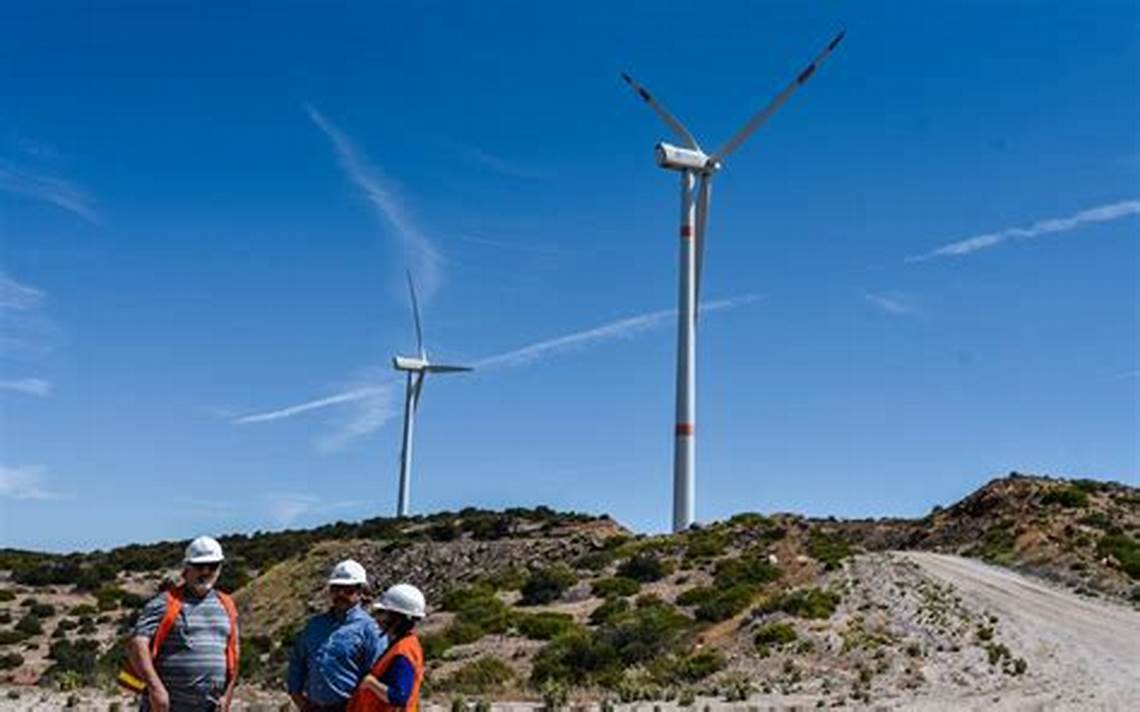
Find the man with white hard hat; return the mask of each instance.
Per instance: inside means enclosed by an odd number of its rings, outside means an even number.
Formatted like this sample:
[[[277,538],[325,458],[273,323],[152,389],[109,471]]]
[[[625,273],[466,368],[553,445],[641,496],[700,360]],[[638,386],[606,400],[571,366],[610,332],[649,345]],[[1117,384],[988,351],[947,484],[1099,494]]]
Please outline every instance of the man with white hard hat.
[[[215,589],[224,557],[221,545],[212,537],[202,536],[195,539],[186,547],[183,559],[182,584],[152,598],[143,608],[127,646],[128,665],[119,675],[119,684],[142,695],[140,710],[151,712],[229,711],[237,675],[239,635],[236,605],[228,595]]]
[[[381,628],[389,640],[389,647],[364,678],[359,688],[349,702],[346,712],[393,712],[397,710],[417,710],[424,671],[424,659],[422,649],[414,630],[417,623],[426,616],[426,608],[424,594],[413,585],[402,583],[389,587],[372,607]]]
[[[349,699],[369,670],[380,657],[388,644],[376,622],[359,606],[368,582],[364,566],[349,558],[336,564],[327,581],[332,605],[327,612],[312,617],[296,641],[291,655],[287,679],[288,691],[295,705],[304,712],[343,712]]]

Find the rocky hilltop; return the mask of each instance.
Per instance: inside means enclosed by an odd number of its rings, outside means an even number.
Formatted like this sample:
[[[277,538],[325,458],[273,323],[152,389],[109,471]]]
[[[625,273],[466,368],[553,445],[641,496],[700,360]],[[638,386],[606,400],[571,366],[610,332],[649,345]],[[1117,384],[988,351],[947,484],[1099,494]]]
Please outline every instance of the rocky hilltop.
[[[1010,474],[921,519],[842,520],[745,513],[677,535],[637,536],[610,519],[538,508],[490,512],[473,509],[402,520],[380,518],[307,530],[223,537],[229,559],[220,586],[235,591],[243,615],[243,698],[251,705],[277,698],[258,691],[279,689],[290,642],[307,616],[324,605],[324,579],[333,562],[351,556],[365,564],[378,588],[403,579],[420,585],[433,611],[423,626],[430,700],[513,699],[669,700],[684,705],[699,700],[742,700],[765,694],[789,704],[833,705],[892,700],[908,706],[924,699],[1045,689],[1050,671],[1036,668],[1031,650],[1019,650],[1018,628],[948,584],[923,574],[919,564],[896,551],[953,553],[1017,570],[1084,597],[1112,602],[1130,622],[1140,602],[1140,490],[1116,483]],[[73,691],[105,684],[122,657],[118,640],[145,599],[174,579],[183,541],[64,556],[0,550],[0,673],[7,683]]]

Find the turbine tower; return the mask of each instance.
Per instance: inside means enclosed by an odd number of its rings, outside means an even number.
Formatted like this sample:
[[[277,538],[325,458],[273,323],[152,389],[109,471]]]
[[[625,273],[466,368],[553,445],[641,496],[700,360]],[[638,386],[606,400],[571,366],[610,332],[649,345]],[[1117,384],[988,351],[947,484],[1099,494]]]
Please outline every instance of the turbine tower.
[[[661,142],[656,145],[656,161],[660,167],[681,172],[680,268],[679,326],[677,360],[674,469],[673,532],[688,530],[694,521],[695,497],[695,435],[696,391],[695,372],[696,334],[695,330],[712,179],[722,166],[724,159],[741,145],[783,105],[798,88],[807,82],[843,39],[846,31],[840,31],[817,57],[764,108],[757,113],[723,146],[710,156],[703,151],[690,132],[643,87],[626,74],[621,76],[666,124],[683,147]]]
[[[400,475],[397,508],[397,517],[405,517],[409,515],[410,488],[410,471],[412,456],[414,421],[419,399],[425,376],[429,373],[450,373],[472,371],[470,367],[449,365],[433,364],[429,362],[423,342],[420,312],[413,282],[409,271],[407,276],[412,308],[418,352],[418,357],[393,356],[393,365],[395,370],[407,372],[403,433],[403,442],[400,461]]]

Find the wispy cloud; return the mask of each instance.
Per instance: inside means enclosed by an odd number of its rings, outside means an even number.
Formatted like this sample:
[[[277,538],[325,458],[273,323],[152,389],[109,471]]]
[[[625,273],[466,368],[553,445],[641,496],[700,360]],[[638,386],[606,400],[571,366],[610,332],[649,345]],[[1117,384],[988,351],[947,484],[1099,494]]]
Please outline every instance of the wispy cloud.
[[[876,294],[864,291],[862,295],[865,301],[883,312],[894,315],[905,315],[915,313],[917,308],[912,299],[906,295],[895,292],[884,294]]]
[[[63,498],[62,494],[46,489],[43,483],[44,468],[40,466],[23,466],[13,467],[0,465],[0,498],[6,498],[20,500],[46,500]]]
[[[441,256],[427,236],[422,231],[411,216],[394,187],[379,171],[368,163],[367,159],[344,133],[313,106],[306,104],[305,108],[309,117],[325,134],[332,143],[341,168],[362,193],[382,222],[390,226],[399,240],[406,261],[414,273],[421,296],[425,301],[431,298],[442,282]]]
[[[286,526],[290,524],[302,515],[312,510],[319,501],[318,497],[296,493],[272,493],[265,496],[265,503],[271,520],[278,526]]]
[[[491,153],[476,147],[460,144],[455,144],[459,151],[466,159],[490,171],[509,178],[534,179],[542,177],[541,173],[535,169],[518,162]]]
[[[599,343],[632,337],[638,334],[673,322],[677,316],[677,309],[667,309],[622,319],[590,329],[542,341],[480,360],[471,365],[481,370],[504,366],[517,366],[540,360],[563,352],[579,350]],[[715,312],[746,305],[759,300],[759,295],[745,295],[728,299],[705,302],[700,305],[701,313]]]
[[[568,250],[543,244],[538,244],[502,241],[469,234],[454,234],[452,239],[477,245],[491,247],[509,251],[545,255],[557,255],[568,254]]]
[[[0,309],[19,311],[26,311],[34,309],[40,306],[43,300],[43,291],[21,283],[0,272]]]
[[[94,208],[94,200],[87,192],[74,184],[59,178],[20,170],[12,166],[0,163],[0,191],[21,195],[49,203],[81,217],[91,223],[97,224],[102,221]]]
[[[319,498],[308,494],[288,492],[267,493],[263,498],[265,507],[272,522],[277,526],[283,527],[288,526],[302,516],[307,514],[325,512],[357,506],[360,502],[356,500],[347,500],[332,502],[324,502]]]
[[[11,391],[28,395],[39,396],[45,396],[49,395],[52,389],[52,382],[38,378],[24,378],[13,380],[0,380],[0,390]]]
[[[1016,227],[974,236],[947,244],[923,255],[908,257],[906,262],[921,262],[940,257],[959,257],[998,245],[1009,240],[1025,240],[1048,234],[1069,231],[1088,224],[1113,221],[1135,215],[1140,214],[1140,200],[1129,200],[1092,208],[1067,217],[1041,220],[1027,227]]]
[[[375,431],[398,414],[397,404],[398,380],[392,377],[382,380],[377,375],[372,382],[355,386],[340,393],[269,411],[243,416],[232,420],[236,425],[272,421],[344,404],[354,404],[356,411],[339,430],[318,440],[318,448],[324,450],[339,449],[355,439]],[[559,354],[581,350],[603,343],[627,338],[675,322],[677,309],[666,309],[617,320],[597,327],[541,341],[475,361],[471,365],[480,371],[531,364]],[[700,305],[702,314],[732,309],[756,302],[761,296],[748,294],[726,299],[705,302]]]
[[[57,326],[43,313],[44,291],[17,281],[0,271],[0,356],[38,354],[50,351],[57,336]]]

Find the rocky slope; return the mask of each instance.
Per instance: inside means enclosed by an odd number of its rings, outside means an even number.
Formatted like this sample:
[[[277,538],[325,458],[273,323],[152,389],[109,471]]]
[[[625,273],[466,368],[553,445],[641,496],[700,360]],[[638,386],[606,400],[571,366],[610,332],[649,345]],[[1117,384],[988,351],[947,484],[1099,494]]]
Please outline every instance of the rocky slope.
[[[236,589],[244,620],[242,664],[247,698],[278,687],[289,643],[305,616],[325,605],[323,580],[333,562],[350,555],[364,563],[378,586],[407,579],[426,590],[433,612],[422,628],[430,661],[428,690],[434,700],[547,698],[552,703],[567,695],[594,700],[694,700],[759,698],[826,705],[892,701],[913,706],[927,700],[1009,693],[1037,685],[1054,670],[1019,638],[1004,639],[1005,625],[976,595],[923,572],[913,560],[877,552],[902,549],[956,553],[1017,569],[1119,607],[1127,621],[1140,617],[1140,490],[1113,483],[1013,475],[993,481],[961,501],[918,520],[819,520],[790,515],[744,514],[675,536],[636,537],[611,520],[539,510],[449,513],[403,521],[379,519],[312,530],[226,538],[228,585]],[[0,681],[68,688],[97,685],[117,663],[115,639],[129,624],[133,610],[175,572],[154,565],[178,560],[179,542],[55,558],[26,552],[0,552],[0,660]]]

